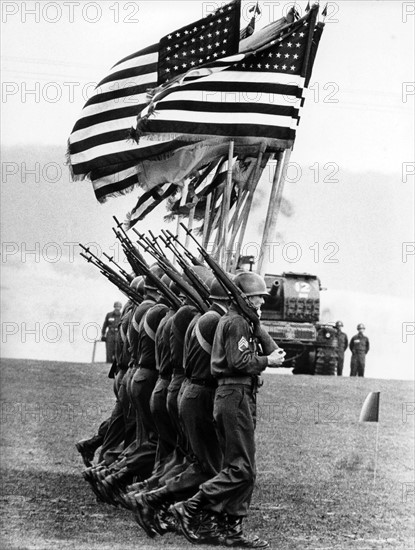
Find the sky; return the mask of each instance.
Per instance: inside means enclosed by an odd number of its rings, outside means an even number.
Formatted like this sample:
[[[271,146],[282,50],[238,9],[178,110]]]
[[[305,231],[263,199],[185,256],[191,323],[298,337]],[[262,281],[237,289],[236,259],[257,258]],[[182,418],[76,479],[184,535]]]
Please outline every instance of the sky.
[[[322,314],[328,322],[341,317],[350,336],[354,333],[357,322],[365,321],[374,344],[368,363],[369,377],[413,378],[414,313],[413,309],[414,241],[413,231],[414,145],[414,22],[413,3],[392,1],[342,1],[328,3],[327,18],[292,157],[284,194],[294,210],[290,217],[280,216],[268,268],[269,272],[304,271],[318,274],[327,290],[322,293]],[[2,356],[89,361],[95,329],[119,294],[78,258],[77,242],[92,242],[106,252],[116,248],[111,228],[113,213],[122,219],[134,203],[134,193],[98,205],[88,182],[71,183],[65,162],[66,141],[85,101],[92,95],[94,86],[118,60],[156,41],[169,32],[208,14],[220,3],[192,1],[84,2],[1,2],[2,95],[1,111],[2,176]],[[266,210],[271,172],[265,171],[244,247],[247,253],[255,253]],[[259,2],[262,12],[257,23],[258,29],[287,11],[293,2]],[[144,222],[142,229],[163,227],[163,210]],[[242,27],[249,19],[252,2],[242,2]],[[304,11],[307,2],[296,2],[297,10]]]

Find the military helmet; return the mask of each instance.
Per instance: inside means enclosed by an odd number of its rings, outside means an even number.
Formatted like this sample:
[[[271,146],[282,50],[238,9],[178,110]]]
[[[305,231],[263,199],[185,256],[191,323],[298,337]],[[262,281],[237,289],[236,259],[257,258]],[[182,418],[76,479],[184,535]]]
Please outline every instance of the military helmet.
[[[210,285],[210,293],[209,298],[213,300],[228,300],[230,299],[229,294],[227,291],[219,281],[215,278],[214,278]]]
[[[144,286],[144,280],[143,276],[136,276],[130,283],[130,287],[132,288],[141,294],[143,294]]]
[[[113,307],[116,308],[121,309],[122,307],[122,303],[119,301],[115,301]]]
[[[254,272],[244,272],[236,275],[233,282],[244,292],[246,296],[263,296],[269,294],[267,290],[265,281],[263,277],[258,274]]]
[[[171,282],[171,281],[170,277],[166,274],[165,274],[161,277],[161,281],[167,286],[169,286]]]
[[[361,330],[359,329],[365,330],[365,328],[364,324],[360,323],[357,325],[357,330]]]
[[[335,324],[336,327],[342,327],[344,326],[342,321],[337,321]]]
[[[164,273],[163,269],[157,264],[153,264],[150,268],[151,273],[158,278],[161,279]],[[152,290],[156,291],[158,290],[156,286],[154,286],[154,284],[149,276],[147,275],[144,280],[144,285],[146,290]]]

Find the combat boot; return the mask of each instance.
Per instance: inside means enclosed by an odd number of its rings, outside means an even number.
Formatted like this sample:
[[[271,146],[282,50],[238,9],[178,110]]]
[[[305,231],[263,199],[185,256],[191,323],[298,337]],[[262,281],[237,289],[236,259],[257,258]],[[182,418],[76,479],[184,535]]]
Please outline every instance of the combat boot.
[[[102,443],[102,439],[97,435],[89,439],[85,439],[78,441],[75,445],[76,449],[81,455],[82,459],[84,463],[87,468],[91,467],[94,458],[95,452]]]
[[[147,492],[142,492],[135,496],[135,502],[134,511],[137,516],[137,522],[143,527],[146,532],[150,531],[154,531],[161,535],[162,535],[171,530],[171,522],[169,516],[166,512],[168,505],[174,502],[174,497],[164,486],[162,488]],[[163,518],[159,518],[158,512],[164,512]]]
[[[198,514],[202,509],[204,505],[208,503],[208,500],[201,490],[195,495],[186,501],[180,502],[173,505],[170,508],[183,534],[189,542],[196,544],[200,542],[198,536],[194,530],[194,525]]]
[[[269,548],[269,544],[267,541],[263,540],[256,536],[250,537],[243,535],[242,525],[243,517],[228,515],[228,521],[224,545],[228,547],[250,548],[259,549],[264,549]]]
[[[221,545],[225,543],[227,524],[227,519],[224,514],[220,515],[214,512],[206,511],[207,512],[202,512],[199,525],[195,531],[195,533],[199,539],[198,543],[202,544]]]

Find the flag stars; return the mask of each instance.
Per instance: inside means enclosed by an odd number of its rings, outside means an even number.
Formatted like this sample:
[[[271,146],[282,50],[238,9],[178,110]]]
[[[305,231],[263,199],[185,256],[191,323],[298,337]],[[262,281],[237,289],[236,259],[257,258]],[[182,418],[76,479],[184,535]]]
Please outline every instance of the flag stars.
[[[293,57],[294,59],[298,59],[299,56],[296,54],[294,54]]]
[[[193,49],[189,52],[192,54],[195,54],[196,52],[197,51]]]
[[[293,71],[294,71],[296,67],[293,65],[289,68]]]
[[[303,33],[299,33],[300,38],[301,37],[304,37],[305,34]]]
[[[266,65],[265,63],[265,68],[268,69],[269,69],[270,65],[267,63]]]
[[[261,69],[262,67],[261,63],[258,63],[257,66],[258,69]]]
[[[287,52],[284,56],[287,60],[290,56]]]
[[[288,42],[287,45],[287,47],[291,48],[292,47],[292,43],[290,42]]]
[[[279,51],[276,55],[277,58],[280,58],[281,57],[281,53]]]
[[[180,33],[178,31],[176,34],[176,37],[180,37]]]
[[[277,65],[276,63],[273,67],[275,68],[273,69],[278,69],[279,67],[278,63]]]
[[[296,47],[299,48],[301,45],[301,43],[296,43]]]
[[[285,65],[282,65],[282,69],[285,70],[286,70],[287,66],[288,65],[283,64]]]
[[[184,62],[182,65],[183,68],[186,68],[187,66],[186,62],[185,64]]]

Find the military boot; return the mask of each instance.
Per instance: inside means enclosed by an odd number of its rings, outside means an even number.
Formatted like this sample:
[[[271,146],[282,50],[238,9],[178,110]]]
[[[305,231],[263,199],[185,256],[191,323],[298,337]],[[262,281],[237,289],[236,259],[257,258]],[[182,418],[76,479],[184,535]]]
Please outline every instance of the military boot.
[[[196,544],[200,542],[198,535],[194,532],[195,524],[198,514],[203,508],[204,505],[208,503],[208,500],[201,490],[195,495],[186,501],[180,502],[173,505],[170,508],[183,534],[189,542]]]
[[[199,540],[197,541],[201,544],[222,545],[225,543],[227,524],[227,519],[225,515],[208,511],[204,511],[201,515],[199,525],[194,531]]]
[[[263,540],[256,536],[250,537],[243,534],[242,525],[243,517],[228,515],[228,521],[224,545],[228,547],[250,548],[259,549],[264,549],[269,548],[269,544],[267,541]]]
[[[135,496],[135,502],[134,511],[136,515],[138,524],[143,527],[147,534],[150,531],[154,531],[159,534],[162,535],[171,530],[172,525],[168,514],[166,514],[168,506],[174,501],[174,496],[168,491],[166,487],[162,487],[162,488],[147,492],[142,492]],[[159,512],[163,512],[162,517],[159,516]]]
[[[94,458],[95,452],[102,443],[102,438],[97,435],[89,439],[85,439],[78,441],[75,445],[76,449],[81,455],[83,461],[86,467],[88,468],[92,466],[92,462]]]

